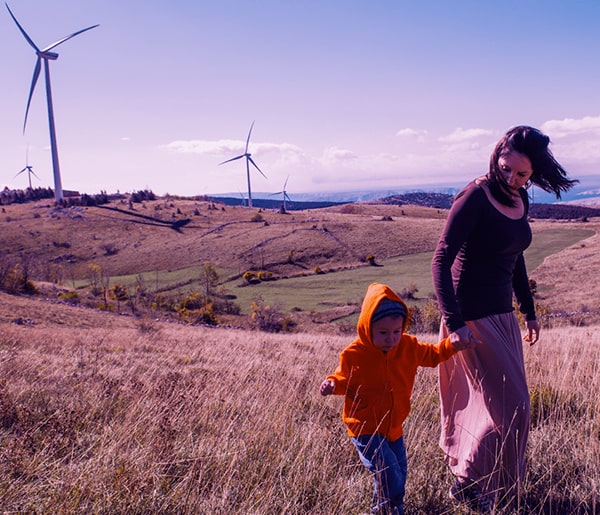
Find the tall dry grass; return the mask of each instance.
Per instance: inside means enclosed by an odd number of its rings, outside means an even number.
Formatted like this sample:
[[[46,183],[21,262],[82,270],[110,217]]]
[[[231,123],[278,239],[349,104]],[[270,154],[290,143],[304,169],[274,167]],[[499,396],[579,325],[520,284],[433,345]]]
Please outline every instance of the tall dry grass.
[[[1,324],[0,346],[0,508],[7,513],[63,513],[134,514],[139,513],[226,514],[356,514],[370,510],[371,480],[348,440],[340,418],[341,398],[320,398],[317,389],[324,375],[336,366],[339,352],[350,340],[346,337],[303,334],[281,335],[133,321],[128,327],[87,329]],[[521,501],[522,513],[600,513],[600,333],[597,327],[546,330],[542,342],[525,351],[534,411],[529,452],[529,470]],[[437,445],[439,418],[435,370],[421,370],[415,387],[413,411],[406,426],[409,466],[406,509],[412,514],[461,513],[445,496],[451,480]]]

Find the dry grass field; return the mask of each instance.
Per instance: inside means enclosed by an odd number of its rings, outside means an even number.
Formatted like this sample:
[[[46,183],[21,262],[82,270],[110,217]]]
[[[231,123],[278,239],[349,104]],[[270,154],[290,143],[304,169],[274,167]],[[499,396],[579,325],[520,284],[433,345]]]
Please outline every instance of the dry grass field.
[[[193,514],[358,514],[368,511],[371,483],[347,439],[340,417],[341,398],[320,398],[317,387],[353,335],[341,335],[334,325],[294,327],[294,333],[280,334],[168,322],[147,311],[135,317],[58,302],[57,292],[89,286],[90,265],[99,267],[107,278],[153,272],[161,286],[180,280],[181,271],[211,262],[227,280],[251,270],[268,270],[281,279],[313,275],[316,267],[328,270],[328,283],[351,270],[365,270],[369,253],[381,261],[432,251],[446,216],[444,211],[419,207],[360,204],[287,214],[180,199],[164,199],[131,206],[120,200],[103,207],[59,209],[46,202],[4,206],[0,218],[0,274],[20,265],[41,293],[33,296],[0,294],[0,509],[1,513]],[[541,343],[525,350],[533,412],[528,476],[521,495],[519,513],[570,514],[600,514],[600,333],[596,316],[600,309],[600,249],[599,220],[584,222],[533,221],[533,231],[545,246],[532,249],[530,275],[538,282],[538,300],[564,323],[544,331]],[[437,445],[439,419],[435,370],[422,370],[415,386],[413,412],[406,427],[410,469],[406,509],[413,514],[463,514],[445,496],[451,480]],[[431,341],[435,335],[418,335]]]
[[[124,514],[361,514],[369,510],[371,481],[347,439],[340,415],[341,398],[321,398],[317,391],[322,378],[336,366],[339,352],[351,337],[313,333],[277,334],[195,326],[124,316],[0,293],[0,509],[1,513]],[[600,512],[600,333],[595,327],[560,327],[545,331],[539,344],[525,349],[533,412],[528,474],[520,499],[520,514],[595,514]],[[439,418],[435,369],[423,369],[419,373],[413,397],[413,411],[406,426],[409,467],[406,512],[414,514],[466,514],[451,504],[446,495],[451,480],[437,445]],[[431,341],[435,335],[419,335]]]

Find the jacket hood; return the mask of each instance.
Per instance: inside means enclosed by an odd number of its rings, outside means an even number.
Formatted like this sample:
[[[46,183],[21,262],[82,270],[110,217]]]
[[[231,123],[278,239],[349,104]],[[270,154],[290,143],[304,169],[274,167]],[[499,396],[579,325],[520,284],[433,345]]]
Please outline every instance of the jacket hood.
[[[377,283],[370,284],[364,297],[357,325],[357,332],[360,341],[370,346],[373,345],[371,334],[372,324],[372,317],[378,305],[383,299],[387,299],[399,302],[404,306],[407,314],[404,320],[403,327],[403,332],[405,332],[409,322],[409,311],[408,307],[405,303],[388,285]]]

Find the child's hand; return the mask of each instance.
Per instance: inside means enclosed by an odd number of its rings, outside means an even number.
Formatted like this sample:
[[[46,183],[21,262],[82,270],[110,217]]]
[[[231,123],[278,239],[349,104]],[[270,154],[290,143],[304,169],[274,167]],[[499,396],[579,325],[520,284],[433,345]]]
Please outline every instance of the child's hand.
[[[481,343],[481,342],[469,327],[463,326],[456,331],[449,334],[450,341],[455,350],[459,351],[467,349],[472,347]]]
[[[320,390],[321,395],[325,396],[330,395],[333,393],[335,386],[333,380],[326,379],[321,383]]]

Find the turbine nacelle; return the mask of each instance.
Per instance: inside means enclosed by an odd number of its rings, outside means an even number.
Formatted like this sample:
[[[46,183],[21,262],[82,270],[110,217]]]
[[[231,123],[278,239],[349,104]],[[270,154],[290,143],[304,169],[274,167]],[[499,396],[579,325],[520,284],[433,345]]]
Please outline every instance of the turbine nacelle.
[[[54,52],[50,52],[38,51],[37,54],[39,58],[51,60],[55,60],[58,58],[59,54]]]

